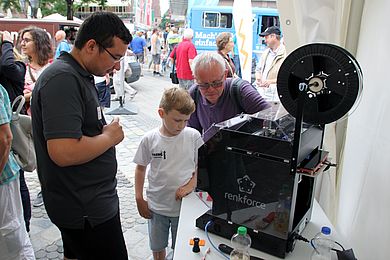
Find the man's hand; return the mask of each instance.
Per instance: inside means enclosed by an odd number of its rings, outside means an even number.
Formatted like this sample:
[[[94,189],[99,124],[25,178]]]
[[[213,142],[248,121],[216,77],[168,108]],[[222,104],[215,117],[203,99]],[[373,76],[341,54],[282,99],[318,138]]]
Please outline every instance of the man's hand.
[[[262,83],[262,81],[260,77],[255,79],[257,80],[255,81],[256,85],[260,87]]]
[[[142,198],[143,199],[137,199],[136,202],[138,211],[140,215],[141,216],[146,219],[150,219],[151,217],[151,213],[148,207],[147,201]]]
[[[115,117],[111,123],[107,125],[104,126],[103,129],[102,133],[109,136],[114,143],[114,145],[116,145],[120,143],[124,138],[124,133],[122,127],[119,123],[119,118],[117,117]]]
[[[258,86],[268,88],[270,86],[271,82],[272,81],[266,80],[262,82],[260,82],[262,83]]]

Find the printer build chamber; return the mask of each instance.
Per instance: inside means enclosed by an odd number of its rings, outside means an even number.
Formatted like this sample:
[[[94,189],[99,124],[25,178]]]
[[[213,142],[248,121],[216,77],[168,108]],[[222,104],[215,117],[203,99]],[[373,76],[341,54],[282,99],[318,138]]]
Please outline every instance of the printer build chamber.
[[[244,114],[214,125],[203,134],[204,145],[199,150],[198,173],[198,182],[197,189],[208,192],[213,201],[211,209],[196,220],[196,226],[203,229],[211,219],[213,224],[209,225],[207,231],[229,239],[236,231],[238,226],[246,226],[252,239],[252,247],[281,258],[294,249],[296,234],[301,234],[306,225],[310,221],[315,189],[315,176],[322,172],[328,153],[322,149],[325,124],[345,116],[358,99],[362,88],[362,76],[360,67],[351,54],[337,46],[326,44],[309,44],[298,49],[288,56],[280,68],[278,76],[278,91],[281,103],[273,103],[270,108],[251,115]]]
[[[270,108],[253,115],[242,115],[213,126],[204,136],[207,140],[199,150],[198,179],[198,189],[207,191],[213,200],[212,209],[196,220],[196,226],[203,229],[209,220],[215,222],[210,226],[208,231],[230,239],[240,225],[246,226],[252,239],[252,247],[279,257],[284,257],[289,242],[291,248],[293,240],[289,241],[289,237],[293,232],[300,233],[310,218],[313,199],[314,178],[310,176],[291,173],[295,123],[295,118],[288,114],[280,104],[275,104]],[[319,153],[322,144],[323,130],[321,126],[305,124],[302,129],[300,146],[298,158],[298,165]]]

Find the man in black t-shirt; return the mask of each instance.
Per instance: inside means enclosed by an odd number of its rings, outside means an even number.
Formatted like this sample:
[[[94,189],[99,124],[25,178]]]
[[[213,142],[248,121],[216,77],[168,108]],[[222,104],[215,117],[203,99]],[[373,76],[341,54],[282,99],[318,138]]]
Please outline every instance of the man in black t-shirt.
[[[124,135],[118,119],[114,119],[111,123],[107,124],[100,106],[93,75],[102,76],[120,68],[120,62],[126,53],[127,47],[132,38],[130,33],[121,20],[113,13],[99,12],[93,14],[84,21],[78,32],[73,49],[70,53],[62,53],[58,59],[43,72],[37,81],[33,91],[32,110],[34,141],[39,169],[38,173],[42,188],[42,195],[47,212],[51,220],[61,231],[65,258],[78,259],[128,259],[119,216],[119,201],[116,190],[116,180],[117,164],[114,146],[123,141]]]

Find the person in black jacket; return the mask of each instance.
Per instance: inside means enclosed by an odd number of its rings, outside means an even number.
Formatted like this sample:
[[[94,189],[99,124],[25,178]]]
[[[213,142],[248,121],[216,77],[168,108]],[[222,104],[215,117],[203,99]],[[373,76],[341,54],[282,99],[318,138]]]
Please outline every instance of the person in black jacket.
[[[21,57],[13,47],[13,42],[12,37],[8,31],[2,31],[0,40],[1,44],[0,59],[0,84],[6,89],[9,96],[11,103],[18,95],[23,95],[24,83],[24,79],[26,71],[25,63],[21,59]]]
[[[16,97],[23,94],[25,73],[26,73],[26,68],[25,64],[21,59],[21,55],[14,49],[13,42],[11,34],[7,31],[4,31],[0,33],[0,83],[6,90],[12,103]],[[19,173],[20,183],[20,189],[22,201],[24,218],[27,232],[29,232],[30,228],[31,210],[31,205],[29,191],[26,182],[24,178],[24,172],[21,168]]]

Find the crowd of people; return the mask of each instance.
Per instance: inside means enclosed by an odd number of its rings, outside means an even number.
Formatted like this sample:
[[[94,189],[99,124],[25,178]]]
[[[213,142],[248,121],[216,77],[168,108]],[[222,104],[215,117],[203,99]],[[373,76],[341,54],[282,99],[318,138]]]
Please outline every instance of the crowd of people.
[[[197,51],[195,46],[192,42],[194,31],[188,28],[166,27],[165,31],[156,28],[151,31],[144,32],[143,30],[133,32],[134,40],[129,46],[136,56],[140,64],[145,64],[147,69],[153,68],[153,75],[157,75],[161,76],[166,75],[166,70],[173,70],[173,64],[179,80],[179,86],[188,90],[194,83],[193,73],[191,69],[191,64],[193,60],[197,55]],[[286,50],[282,40],[282,36],[280,28],[276,26],[271,26],[259,35],[264,41],[267,47],[260,57],[255,70],[255,82],[252,83],[262,95],[269,101],[278,101],[278,96],[276,90],[277,73],[286,56]],[[236,38],[229,32],[222,32],[215,37],[216,46],[216,50],[224,59],[228,71],[227,77],[241,77],[241,69],[237,53]]]
[[[44,204],[50,219],[60,230],[63,243],[65,259],[128,259],[119,216],[119,200],[116,191],[117,162],[114,147],[123,140],[124,134],[118,118],[109,123],[105,120],[103,107],[109,107],[110,93],[107,89],[110,76],[124,69],[124,58],[131,49],[141,64],[150,62],[154,76],[158,76],[175,64],[180,86],[167,88],[163,93],[157,113],[161,119],[161,126],[145,134],[134,157],[135,169],[135,195],[139,214],[148,220],[150,244],[154,259],[165,259],[170,229],[174,248],[182,198],[194,190],[196,186],[197,150],[201,144],[201,136],[212,124],[229,119],[240,113],[254,113],[269,107],[268,102],[250,82],[240,80],[239,96],[242,102],[238,104],[230,92],[238,77],[238,69],[230,55],[235,47],[232,33],[224,32],[216,37],[217,51],[198,54],[192,40],[195,32],[191,29],[167,28],[164,33],[155,28],[147,38],[143,30],[131,34],[119,17],[109,12],[96,12],[84,21],[73,42],[65,31],[59,30],[55,36],[56,48],[53,48],[48,33],[37,27],[27,27],[21,31],[18,43],[15,47],[9,31],[1,33],[0,85],[0,209],[8,214],[0,214],[0,230],[8,229],[7,237],[0,232],[0,250],[10,258],[34,259],[31,243],[28,236],[31,213],[30,196],[24,177],[24,173],[17,164],[10,149],[12,141],[10,104],[18,95],[23,95],[26,101],[25,113],[31,115],[41,191],[36,206]],[[259,88],[267,88],[276,83],[277,72],[286,54],[284,45],[280,43],[281,31],[276,27],[270,27],[261,34],[268,46],[256,70],[256,83]],[[14,243],[12,250],[3,251],[5,243]],[[146,199],[143,194],[144,181],[148,177]],[[148,61],[148,52],[152,58]]]

